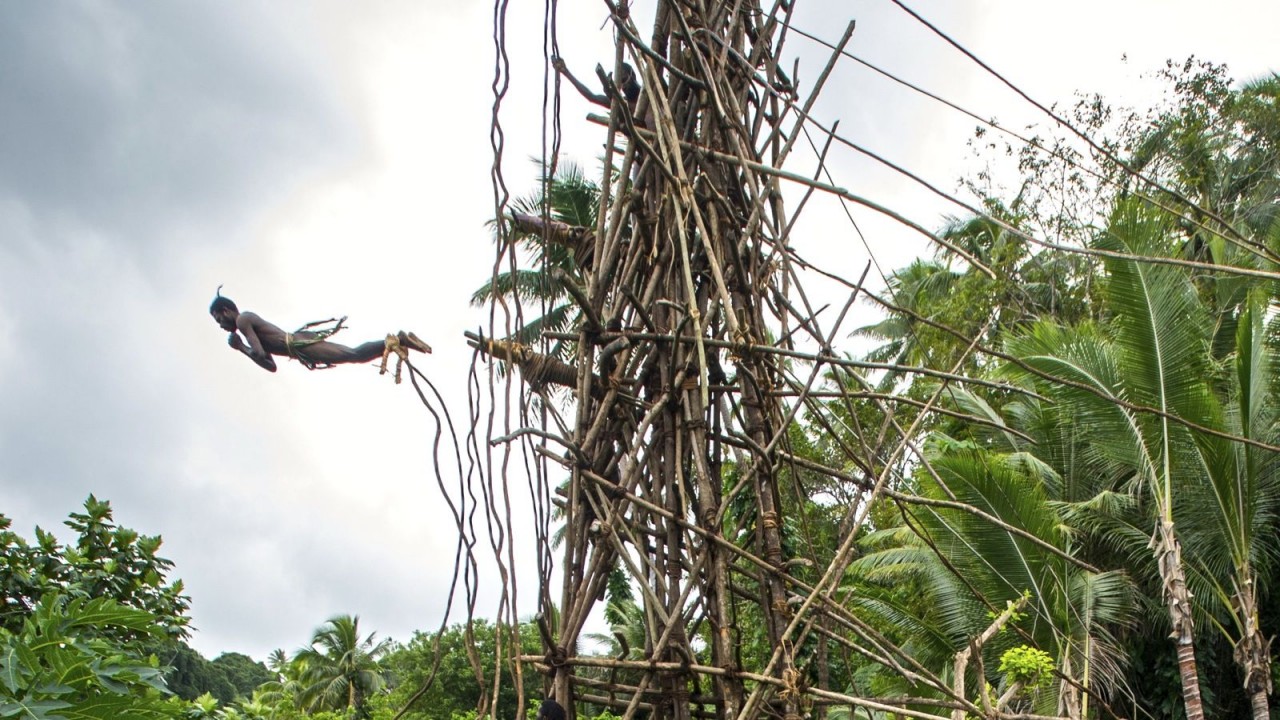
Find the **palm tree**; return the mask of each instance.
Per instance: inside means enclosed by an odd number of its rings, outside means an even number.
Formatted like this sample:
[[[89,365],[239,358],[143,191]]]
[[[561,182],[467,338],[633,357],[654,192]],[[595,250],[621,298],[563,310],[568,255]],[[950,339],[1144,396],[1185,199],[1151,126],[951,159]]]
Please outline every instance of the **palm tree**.
[[[379,662],[392,648],[389,640],[374,641],[375,632],[361,639],[358,624],[358,616],[338,615],[316,630],[310,646],[295,653],[294,663],[304,663],[303,686],[298,696],[301,707],[309,711],[351,709],[356,718],[368,718],[368,698],[386,688],[386,675]]]
[[[1235,648],[1235,659],[1242,669],[1255,720],[1266,720],[1270,714],[1267,696],[1271,691],[1270,641],[1261,632],[1259,616],[1260,597],[1265,579],[1272,577],[1280,551],[1274,528],[1280,509],[1280,460],[1273,452],[1201,433],[1195,435],[1200,456],[1204,458],[1206,481],[1197,487],[1187,506],[1190,532],[1185,536],[1204,588],[1199,594],[1228,621],[1219,627]],[[1238,320],[1233,369],[1226,384],[1227,402],[1217,417],[1219,428],[1239,437],[1273,444],[1277,434],[1276,379],[1272,358],[1275,353],[1264,330],[1265,300],[1254,293]]]
[[[270,652],[265,663],[268,669],[272,672],[276,674],[278,679],[283,678],[285,675],[289,666],[289,659],[283,648],[276,648]]]
[[[994,279],[960,262],[953,252],[944,249],[936,259],[918,259],[888,276],[888,299],[899,309],[889,310],[884,320],[855,330],[853,334],[882,342],[864,356],[867,360],[898,365],[950,368],[969,344],[922,321],[933,321],[972,339],[987,328],[983,341],[989,345],[1011,330],[1045,316],[1053,316],[1064,322],[1075,322],[1088,314],[1088,260],[1051,253],[1030,254],[1027,244],[1007,228],[1016,226],[1022,221],[1017,212],[990,198],[985,202],[988,214],[961,218],[951,217],[938,235],[995,271]],[[890,391],[901,379],[901,371],[887,371],[880,384],[880,391]],[[979,361],[971,355],[970,370]]]
[[[1178,86],[1183,96],[1175,109],[1161,116],[1136,147],[1132,164],[1155,175],[1194,204],[1175,227],[1184,254],[1219,265],[1273,268],[1280,232],[1280,78],[1276,73],[1232,89],[1224,67],[1188,62],[1181,70],[1185,78]],[[1214,540],[1196,546],[1196,556],[1205,563],[1202,573],[1208,586],[1202,594],[1216,600],[1229,625],[1221,629],[1234,644],[1256,718],[1266,718],[1270,678],[1268,643],[1258,628],[1257,607],[1261,582],[1275,562],[1274,532],[1263,527],[1275,517],[1275,463],[1269,452],[1196,434],[1209,479],[1191,509],[1205,512],[1204,526]],[[1264,299],[1277,295],[1277,285],[1215,272],[1202,277],[1198,286],[1214,311],[1214,357],[1233,362],[1224,390],[1226,396],[1217,427],[1250,439],[1268,442],[1275,436],[1274,379],[1263,329]],[[1225,236],[1240,238],[1230,243]]]
[[[1151,544],[1175,639],[1183,696],[1188,720],[1202,720],[1203,712],[1196,662],[1196,633],[1181,546],[1174,522],[1174,488],[1185,485],[1185,475],[1195,469],[1183,452],[1194,445],[1184,426],[1170,420],[1171,415],[1200,419],[1205,398],[1203,378],[1208,376],[1197,327],[1204,314],[1192,287],[1169,269],[1125,260],[1111,262],[1110,299],[1120,327],[1114,344],[1097,333],[1059,332],[1044,326],[1011,344],[1012,350],[1034,369],[1070,384],[1054,384],[1046,391],[1073,411],[1080,427],[1088,428],[1091,451],[1100,465],[1113,469],[1116,478],[1133,477],[1133,486],[1149,493],[1156,516]],[[1135,210],[1131,218],[1117,217],[1107,239],[1129,252],[1146,250],[1135,236],[1164,238],[1164,228],[1151,224]],[[1126,407],[1124,401],[1155,407],[1164,415],[1143,414]]]
[[[1113,690],[1122,683],[1123,654],[1114,632],[1132,621],[1134,588],[1124,572],[1090,570],[1068,559],[1077,553],[1067,497],[1075,479],[1061,477],[1011,434],[988,448],[972,440],[960,441],[935,432],[925,450],[932,472],[919,474],[923,495],[954,499],[988,513],[1026,535],[1016,535],[970,513],[944,508],[919,508],[908,511],[909,525],[872,534],[867,544],[873,550],[853,564],[854,576],[873,583],[892,583],[888,592],[860,591],[855,601],[863,613],[905,630],[904,652],[932,667],[949,668],[955,656],[991,623],[990,613],[1027,594],[1026,619],[1015,623],[1023,634],[1004,633],[994,638],[984,654],[995,655],[1022,641],[1049,652],[1060,673],[1074,682],[1059,682],[1052,692],[1020,701],[1040,715],[1088,716],[1088,695],[1081,696],[1076,683],[1090,693]],[[896,587],[905,581],[923,593],[902,598]],[[983,403],[980,399],[960,391],[965,403]],[[981,691],[988,679],[976,678],[977,688]],[[1056,438],[1036,438],[1051,445]],[[997,663],[987,660],[985,667],[992,670]]]
[[[915,319],[915,315],[936,321],[945,298],[950,295],[963,276],[935,260],[916,259],[905,268],[893,272],[888,279],[889,298],[906,312],[890,312],[882,321],[856,329],[854,335],[882,342],[864,356],[869,361],[904,366],[921,366],[930,361],[928,344],[922,341],[922,335],[934,334]],[[891,390],[902,378],[902,371],[889,370],[878,384],[882,393]]]
[[[1149,536],[1112,524],[1111,540],[1132,556],[1143,546],[1150,549],[1148,570],[1159,576],[1175,640],[1183,698],[1188,717],[1203,717],[1196,660],[1196,627],[1191,584],[1216,588],[1199,602],[1208,610],[1230,616],[1241,634],[1231,640],[1248,648],[1266,647],[1257,626],[1257,558],[1266,555],[1269,538],[1259,530],[1269,511],[1263,484],[1273,482],[1262,459],[1234,441],[1189,426],[1231,434],[1274,433],[1270,410],[1257,405],[1272,392],[1270,376],[1264,362],[1257,315],[1244,319],[1235,405],[1253,409],[1225,410],[1216,389],[1211,343],[1214,322],[1187,273],[1134,259],[1108,259],[1107,301],[1115,318],[1112,336],[1090,327],[1067,329],[1045,324],[1009,343],[1012,352],[1040,374],[1058,381],[1038,385],[1061,405],[1061,420],[1079,429],[1078,446],[1094,473],[1114,480],[1114,490],[1148,498],[1154,530]],[[1121,202],[1100,246],[1138,256],[1160,253],[1169,236],[1168,219],[1131,201]],[[1263,658],[1251,651],[1246,677],[1261,684]],[[1193,537],[1198,564],[1189,570],[1181,552],[1185,537]],[[1254,693],[1254,708],[1266,703],[1265,693]],[[1243,420],[1232,426],[1229,417],[1247,415],[1248,430]]]
[[[282,649],[277,648],[270,653],[266,662],[268,669],[275,673],[276,679],[262,684],[255,693],[255,698],[273,707],[294,706],[299,705],[299,697],[304,687],[303,680],[307,666],[305,661],[290,659]]]
[[[647,644],[648,633],[644,608],[629,597],[620,598],[615,595],[609,598],[605,608],[606,621],[610,629],[610,633],[587,633],[584,637],[606,649],[608,655],[621,659],[632,659],[643,658]]]
[[[564,331],[575,326],[581,314],[572,300],[567,286],[571,283],[581,285],[582,277],[580,266],[585,245],[594,236],[599,200],[599,186],[584,176],[580,167],[565,163],[552,177],[544,177],[540,190],[531,196],[513,202],[511,215],[503,219],[516,246],[529,254],[532,269],[495,270],[495,274],[472,294],[471,305],[481,307],[493,302],[540,308],[541,316],[526,320],[507,338],[527,345],[537,343],[545,331]],[[552,356],[565,357],[571,349],[568,343],[557,342],[553,345]],[[544,211],[549,215],[550,223],[544,221]]]
[[[1019,332],[1009,349],[1040,374],[1016,373],[1058,403],[1010,402],[1001,411],[1039,444],[1021,449],[1009,434],[968,430],[982,441],[976,451],[1005,453],[982,460],[987,465],[1029,451],[1062,483],[1060,496],[1051,495],[1065,526],[1081,533],[1075,551],[1125,565],[1133,575],[1161,587],[1177,637],[1179,675],[1188,717],[1202,717],[1195,648],[1197,626],[1221,634],[1233,644],[1256,719],[1267,718],[1270,665],[1258,611],[1277,566],[1277,467],[1273,453],[1187,426],[1181,419],[1213,431],[1273,444],[1277,434],[1276,386],[1259,297],[1276,297],[1280,288],[1213,270],[1195,275],[1124,259],[1108,260],[1107,306],[1091,306],[1088,283],[1054,284],[1054,275],[1088,279],[1086,265],[1067,263],[1065,274],[1054,268],[1062,256],[1021,256],[1003,242],[999,230],[977,219],[954,222],[944,233],[1018,286],[991,283],[938,261],[919,261],[890,279],[896,303],[920,315],[971,332],[956,307],[1006,308],[993,333]],[[1106,249],[1145,255],[1189,254],[1206,263],[1275,269],[1266,257],[1280,241],[1280,76],[1272,76],[1230,91],[1210,78],[1178,112],[1166,114],[1139,146],[1133,163],[1204,208],[1174,219],[1121,198],[1099,244]],[[923,365],[934,341],[907,312],[860,331],[883,342],[877,360]],[[945,596],[944,574],[921,575],[933,553],[904,539],[899,528],[892,544],[903,563],[880,554],[878,573],[910,572],[930,578],[938,597]],[[951,649],[943,602],[929,602],[930,616],[912,618],[915,648],[944,655]],[[952,482],[963,487],[997,478],[967,478],[958,465],[947,470]],[[975,547],[997,540],[971,538],[954,522],[950,534]],[[884,616],[905,621],[905,609],[881,603]],[[1111,326],[1079,324],[1105,309]],[[1244,235],[1244,242],[1230,242],[1205,228]],[[969,588],[955,587],[956,598],[973,597]],[[958,598],[953,619],[968,617]],[[1028,325],[1040,316],[1060,323]],[[1233,226],[1226,230],[1209,212]]]
[[[1151,243],[1166,253],[1177,252],[1214,265],[1274,269],[1280,236],[1280,75],[1275,74],[1232,88],[1224,67],[1188,61],[1177,77],[1177,106],[1161,115],[1138,140],[1130,163],[1178,194],[1155,193],[1166,206],[1187,208],[1166,226],[1163,241]],[[1216,628],[1233,644],[1256,719],[1268,717],[1267,696],[1271,688],[1268,645],[1259,628],[1257,606],[1278,554],[1274,540],[1276,466],[1271,453],[1199,432],[1190,435],[1196,447],[1186,460],[1204,467],[1184,489],[1189,499],[1183,504],[1183,537],[1196,560],[1188,579]],[[1199,273],[1194,285],[1208,311],[1210,364],[1198,367],[1222,368],[1219,381],[1208,386],[1212,396],[1200,408],[1199,424],[1240,437],[1271,443],[1275,437],[1274,378],[1263,328],[1264,299],[1279,294],[1277,284],[1217,271]]]

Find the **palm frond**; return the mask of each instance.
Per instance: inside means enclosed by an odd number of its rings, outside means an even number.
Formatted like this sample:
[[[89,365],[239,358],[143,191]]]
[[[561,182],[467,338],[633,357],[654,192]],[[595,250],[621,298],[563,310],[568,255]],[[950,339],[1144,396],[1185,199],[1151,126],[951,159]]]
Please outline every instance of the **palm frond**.
[[[549,309],[545,314],[526,321],[524,325],[517,329],[509,339],[526,345],[535,346],[541,341],[544,332],[563,332],[571,329],[581,316],[576,305],[566,303]],[[566,347],[566,343],[553,343],[552,355],[563,358],[563,353],[558,349]]]
[[[1136,622],[1136,605],[1137,589],[1129,576],[1117,570],[1099,573],[1084,572],[1073,575],[1069,584],[1070,606],[1075,619],[1073,625],[1076,633],[1070,645],[1079,655],[1072,665],[1077,668],[1088,668],[1088,676],[1107,694],[1119,688],[1123,684],[1129,657],[1126,649],[1117,639],[1115,631],[1133,626]]]
[[[596,225],[600,189],[595,181],[586,177],[581,167],[573,163],[562,163],[557,167],[555,175],[548,177],[545,166],[542,170],[538,189],[529,195],[514,200],[510,205],[514,211],[536,216],[541,216],[545,208],[552,219],[575,226],[594,229]]]
[[[965,388],[955,387],[948,387],[942,398],[960,411],[987,421],[993,426],[977,426],[974,431],[979,437],[993,444],[994,449],[1014,452],[1024,447],[1025,442],[1012,433],[1002,429],[1008,427],[1003,417],[983,398]]]
[[[1059,415],[1071,418],[1075,426],[1083,429],[1088,443],[1083,451],[1096,463],[1117,465],[1137,469],[1143,482],[1153,481],[1156,476],[1157,459],[1162,455],[1159,447],[1152,447],[1139,417],[1120,403],[1128,401],[1127,375],[1122,372],[1118,354],[1093,326],[1086,325],[1070,329],[1039,322],[1009,342],[1009,350],[1042,376],[1033,376],[1016,367],[1009,370],[1014,376],[1027,381],[1040,381],[1043,391],[1059,403]]]
[[[1116,340],[1125,370],[1125,385],[1136,401],[1151,405],[1161,411],[1193,419],[1207,411],[1206,363],[1209,322],[1204,308],[1188,275],[1179,268],[1143,262],[1137,259],[1108,257],[1105,263],[1109,272],[1108,299],[1117,319]],[[1121,203],[1098,244],[1103,248],[1139,256],[1164,254],[1162,246],[1169,234],[1167,218],[1152,211],[1145,203]]]
[[[551,274],[536,270],[518,269],[517,270],[500,273],[484,285],[473,291],[470,301],[473,306],[482,307],[498,298],[509,300],[517,299],[525,303],[531,303],[545,299],[553,302],[567,296],[564,283],[555,279]]]

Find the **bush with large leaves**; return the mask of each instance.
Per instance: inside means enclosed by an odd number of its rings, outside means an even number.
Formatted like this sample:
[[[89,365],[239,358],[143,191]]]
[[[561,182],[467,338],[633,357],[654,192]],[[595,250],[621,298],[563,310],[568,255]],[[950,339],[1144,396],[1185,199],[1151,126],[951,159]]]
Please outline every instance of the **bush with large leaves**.
[[[73,598],[110,598],[124,606],[148,612],[162,624],[162,635],[175,638],[185,637],[189,599],[184,595],[182,580],[168,581],[167,576],[174,563],[157,555],[162,541],[159,536],[146,536],[115,524],[110,503],[90,495],[84,504],[84,512],[71,514],[65,525],[76,533],[76,541],[64,545],[51,533],[36,527],[34,545],[11,530],[11,520],[0,514],[0,589],[3,593],[0,626],[16,633],[46,594],[58,594]],[[123,639],[138,637],[133,630],[122,629]]]
[[[33,543],[11,530],[12,521],[0,514],[0,588],[3,592],[3,610],[0,614],[0,718],[20,718],[24,720],[177,717],[185,708],[168,696],[159,662],[149,649],[161,643],[177,642],[186,635],[188,598],[182,594],[182,582],[166,580],[173,563],[156,554],[162,542],[158,536],[145,536],[115,524],[110,503],[89,496],[81,513],[72,513],[65,524],[77,534],[75,540],[63,545],[53,534],[37,527]]]
[[[17,631],[0,627],[0,718],[17,718],[21,720],[112,720],[116,718],[181,718],[185,707],[168,699],[160,668],[154,656],[142,657],[120,644],[117,638],[124,634],[137,638],[163,634],[153,613],[125,606],[109,598],[87,599],[46,592],[25,618]]]

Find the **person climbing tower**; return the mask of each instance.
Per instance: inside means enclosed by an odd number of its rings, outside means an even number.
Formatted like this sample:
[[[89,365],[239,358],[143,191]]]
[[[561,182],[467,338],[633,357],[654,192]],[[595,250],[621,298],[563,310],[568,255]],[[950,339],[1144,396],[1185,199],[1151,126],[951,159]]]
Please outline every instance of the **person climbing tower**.
[[[246,355],[261,367],[275,373],[277,366],[272,356],[285,356],[296,359],[309,369],[331,367],[340,364],[358,364],[385,357],[388,353],[410,349],[424,353],[432,353],[431,347],[411,332],[401,331],[382,340],[366,342],[354,348],[328,341],[328,337],[342,329],[343,319],[309,324],[294,332],[287,332],[253,312],[241,312],[232,300],[220,295],[220,287],[208,311],[219,326],[230,333],[228,340],[230,347]]]

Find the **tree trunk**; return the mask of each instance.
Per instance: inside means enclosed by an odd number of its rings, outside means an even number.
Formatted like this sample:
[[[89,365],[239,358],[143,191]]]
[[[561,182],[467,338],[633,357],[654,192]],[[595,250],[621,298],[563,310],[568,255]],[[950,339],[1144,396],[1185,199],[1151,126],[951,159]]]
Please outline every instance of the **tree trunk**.
[[[1185,710],[1187,720],[1203,720],[1204,714],[1199,685],[1194,642],[1194,626],[1191,601],[1192,596],[1186,585],[1184,565],[1181,558],[1180,547],[1172,521],[1162,519],[1157,527],[1152,543],[1162,581],[1165,598],[1169,609],[1172,631],[1171,636],[1175,642]]]
[[[1267,692],[1263,691],[1251,693],[1251,703],[1254,720],[1268,720],[1270,716],[1268,696]]]
[[[1080,700],[1081,692],[1074,683],[1062,680],[1059,687],[1058,713],[1062,716],[1076,720],[1085,717],[1082,713]],[[1060,669],[1064,677],[1069,679],[1073,678],[1074,669],[1071,660],[1071,643],[1063,653]],[[1086,669],[1083,684],[1088,687],[1088,669],[1087,648],[1086,644],[1085,661]]]
[[[1270,641],[1262,634],[1259,624],[1252,570],[1247,566],[1237,571],[1237,575],[1244,578],[1243,587],[1237,587],[1232,601],[1242,622],[1242,635],[1234,650],[1234,659],[1244,672],[1244,686],[1251,701],[1254,720],[1269,720],[1270,714],[1268,696],[1272,689],[1270,654]]]

